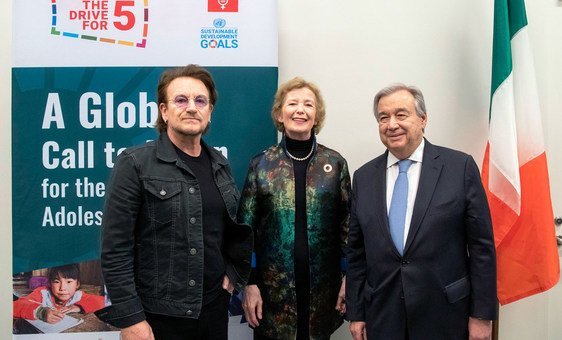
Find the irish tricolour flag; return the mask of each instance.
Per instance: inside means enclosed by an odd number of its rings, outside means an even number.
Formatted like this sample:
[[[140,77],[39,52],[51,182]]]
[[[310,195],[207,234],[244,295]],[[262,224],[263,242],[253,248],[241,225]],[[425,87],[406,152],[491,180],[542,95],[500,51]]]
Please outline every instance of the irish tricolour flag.
[[[498,280],[498,297],[501,304],[506,304],[549,289],[557,283],[560,274],[546,157],[542,133],[541,119],[525,10],[524,0],[495,0],[492,79],[489,127],[489,139],[484,158],[482,177],[488,196],[491,210],[497,256]]]

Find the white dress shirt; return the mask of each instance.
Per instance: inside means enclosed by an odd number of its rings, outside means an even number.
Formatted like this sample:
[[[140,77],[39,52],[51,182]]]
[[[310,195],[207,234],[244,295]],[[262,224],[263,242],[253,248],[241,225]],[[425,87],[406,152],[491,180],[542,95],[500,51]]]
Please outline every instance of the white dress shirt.
[[[420,144],[408,159],[412,160],[413,162],[410,167],[407,174],[408,178],[408,188],[407,207],[405,219],[404,236],[403,241],[405,245],[410,227],[411,220],[412,218],[413,208],[416,197],[421,170],[425,141],[423,138]],[[399,173],[398,161],[400,160],[389,151],[387,159],[386,180],[386,192],[387,214],[389,212],[394,186]]]

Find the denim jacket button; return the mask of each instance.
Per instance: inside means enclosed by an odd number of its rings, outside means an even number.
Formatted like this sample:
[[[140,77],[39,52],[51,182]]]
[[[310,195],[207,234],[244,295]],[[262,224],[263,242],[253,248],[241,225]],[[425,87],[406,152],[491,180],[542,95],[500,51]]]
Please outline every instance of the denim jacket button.
[[[186,313],[186,315],[192,315],[193,314],[192,310],[187,310]]]
[[[158,193],[162,196],[165,196],[166,195],[166,191],[163,189]]]
[[[190,194],[196,193],[195,192],[195,188],[194,187],[190,187],[188,190]]]
[[[197,254],[197,250],[195,248],[191,248],[190,250],[190,254],[193,255]]]
[[[194,217],[192,217],[189,219],[190,223],[195,224],[196,222],[196,218]]]
[[[195,280],[190,280],[189,282],[189,286],[194,286],[195,284]]]

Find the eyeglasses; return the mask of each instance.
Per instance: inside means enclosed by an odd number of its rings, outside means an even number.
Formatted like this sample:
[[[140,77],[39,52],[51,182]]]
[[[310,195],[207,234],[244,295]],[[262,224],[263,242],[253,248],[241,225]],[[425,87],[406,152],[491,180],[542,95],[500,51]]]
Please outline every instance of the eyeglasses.
[[[181,109],[183,109],[187,107],[189,103],[190,99],[192,99],[196,108],[199,109],[205,108],[209,103],[208,98],[203,95],[199,95],[194,98],[193,99],[183,95],[179,95],[174,98],[175,99],[168,100],[173,102],[175,106]]]

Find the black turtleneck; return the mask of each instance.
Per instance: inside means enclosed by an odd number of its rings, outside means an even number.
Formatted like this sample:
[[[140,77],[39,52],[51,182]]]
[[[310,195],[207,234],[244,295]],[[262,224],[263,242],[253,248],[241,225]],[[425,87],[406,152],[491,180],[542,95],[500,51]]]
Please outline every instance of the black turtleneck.
[[[298,160],[292,159],[295,179],[295,232],[294,255],[294,263],[296,294],[297,298],[297,340],[305,339],[309,339],[310,286],[309,252],[307,226],[306,195],[306,174],[308,165],[311,158],[311,151],[314,146],[314,135],[312,134],[308,140],[301,141],[292,139],[287,136],[285,138],[287,151],[293,156],[297,158],[304,158],[310,156],[303,160]]]

